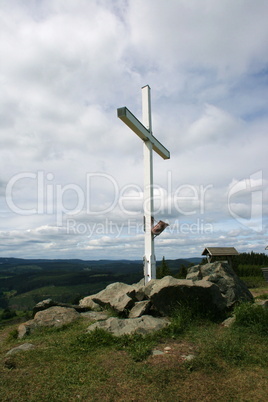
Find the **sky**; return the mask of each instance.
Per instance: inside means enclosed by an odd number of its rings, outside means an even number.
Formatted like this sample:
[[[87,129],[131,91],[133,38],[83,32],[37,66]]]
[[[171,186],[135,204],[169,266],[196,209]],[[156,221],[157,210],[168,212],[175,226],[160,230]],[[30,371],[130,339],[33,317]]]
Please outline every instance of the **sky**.
[[[142,260],[144,253],[143,209],[143,141],[117,117],[117,108],[125,106],[142,122],[142,86],[149,85],[151,89],[152,133],[170,152],[171,158],[166,161],[154,152],[154,219],[169,223],[167,229],[155,239],[156,259],[174,259],[200,256],[206,246],[233,246],[240,252],[264,252],[267,245],[268,181],[267,147],[268,121],[268,2],[263,0],[38,0],[0,0],[0,257],[35,258],[77,258],[86,260],[113,259]]]

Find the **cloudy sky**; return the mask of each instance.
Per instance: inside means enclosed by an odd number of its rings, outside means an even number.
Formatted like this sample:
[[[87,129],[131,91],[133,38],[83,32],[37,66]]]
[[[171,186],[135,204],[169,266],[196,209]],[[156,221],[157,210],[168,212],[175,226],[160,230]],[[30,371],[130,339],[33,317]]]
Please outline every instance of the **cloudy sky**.
[[[170,161],[154,154],[155,211],[154,219],[167,221],[170,225],[155,241],[156,259],[200,256],[205,246],[235,246],[239,252],[263,252],[267,245],[268,121],[268,4],[265,0],[55,0],[0,0],[0,217],[0,256],[29,258],[142,259],[144,253],[143,212],[143,143],[117,116],[117,108],[127,106],[137,118],[142,119],[141,87],[148,84],[151,88],[153,134],[171,153]]]

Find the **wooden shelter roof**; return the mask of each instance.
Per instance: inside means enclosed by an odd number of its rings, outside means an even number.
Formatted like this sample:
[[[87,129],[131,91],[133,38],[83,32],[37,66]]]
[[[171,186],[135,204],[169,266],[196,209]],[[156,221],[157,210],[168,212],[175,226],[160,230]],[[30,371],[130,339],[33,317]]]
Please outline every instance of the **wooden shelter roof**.
[[[203,252],[202,255],[209,255],[213,257],[214,256],[228,256],[239,255],[238,251],[233,247],[206,247]]]

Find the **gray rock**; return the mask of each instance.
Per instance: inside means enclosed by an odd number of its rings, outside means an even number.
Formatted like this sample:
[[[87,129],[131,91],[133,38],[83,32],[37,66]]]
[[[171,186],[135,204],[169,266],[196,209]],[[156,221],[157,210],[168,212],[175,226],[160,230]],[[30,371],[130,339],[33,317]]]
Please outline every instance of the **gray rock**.
[[[227,327],[228,328],[232,326],[236,319],[236,318],[237,317],[233,316],[231,317],[230,317],[223,321],[221,324],[223,327]]]
[[[128,319],[121,319],[116,317],[112,317],[104,321],[100,321],[93,324],[88,327],[87,332],[93,331],[97,328],[103,329],[117,336],[136,333],[143,334],[151,333],[155,331],[159,330],[169,325],[170,321],[166,318],[157,318],[147,315],[138,318]]]
[[[74,305],[66,303],[56,302],[51,299],[46,299],[37,303],[33,309],[33,315],[35,315],[38,311],[42,311],[51,307],[57,306],[62,307],[72,308],[76,310],[78,312],[84,312],[89,310],[89,307],[80,305]]]
[[[26,322],[19,325],[18,330],[18,338],[20,339],[27,335],[31,333],[38,327],[61,327],[74,321],[78,319],[80,315],[76,310],[72,308],[62,307],[57,306],[55,307],[51,307],[45,310],[36,313],[34,319]]]
[[[166,353],[160,350],[154,349],[156,350],[152,350],[152,356],[164,355]]]
[[[265,309],[268,309],[268,300],[263,300],[261,301],[257,301],[254,303],[261,306]]]
[[[79,305],[82,307],[86,307],[90,309],[91,310],[96,311],[100,311],[101,309],[100,305],[94,302],[92,299],[94,295],[90,295],[80,300]]]
[[[87,319],[96,321],[105,320],[109,318],[109,315],[106,313],[104,312],[91,311],[87,312],[81,313],[81,317]]]
[[[129,318],[135,318],[143,316],[141,315],[146,315],[149,311],[151,306],[151,302],[148,300],[143,300],[145,301],[140,301],[135,303],[134,307],[130,310],[129,314]]]
[[[21,345],[10,350],[6,353],[6,356],[17,354],[17,353],[30,350],[35,348],[35,346],[33,344],[29,343],[25,343]]]
[[[203,280],[194,282],[191,280],[182,279],[182,280],[177,279],[170,276],[167,276],[159,280],[151,280],[145,287],[145,293],[150,300],[157,311],[163,316],[168,315],[172,312],[172,309],[178,307],[181,302],[186,302],[190,305],[193,303],[197,303],[210,309],[221,312],[226,308],[226,303],[218,287],[213,283]]]
[[[34,318],[34,322],[35,320],[39,326],[57,327],[61,327],[63,325],[68,324],[78,319],[80,315],[73,308],[55,306],[43,311],[37,312]]]
[[[185,359],[184,360],[189,362],[193,360],[195,357],[195,355],[191,354],[187,355],[183,355],[181,356]]]
[[[210,263],[203,265],[199,265],[192,267],[188,269],[188,274],[186,278],[188,280],[199,281],[200,279],[208,281],[216,284],[219,288],[222,294],[226,300],[226,304],[228,308],[233,307],[233,305],[239,301],[252,301],[253,297],[245,284],[240,279],[235,273],[231,267],[225,262],[221,262],[217,262]]]
[[[86,297],[80,301],[80,306],[86,306],[96,308],[96,304],[105,308],[111,308],[121,315],[127,316],[129,312],[129,318],[140,317],[149,313],[153,315],[163,316],[170,315],[173,309],[186,302],[189,305],[199,305],[203,309],[210,310],[215,313],[222,312],[228,308],[231,308],[237,302],[243,300],[253,300],[252,296],[245,285],[225,262],[215,262],[210,264],[200,265],[189,268],[187,278],[179,280],[170,276],[165,277],[159,280],[155,279],[144,285],[144,278],[138,283],[133,285],[129,285],[119,282],[111,284],[97,294]]]
[[[107,308],[111,308],[118,313],[124,313],[132,308],[135,302],[135,294],[136,292],[133,286],[118,282],[109,285],[103,290],[96,294],[92,296],[92,300],[96,303],[103,307]]]
[[[18,334],[18,339],[21,339],[33,332],[36,327],[37,329],[37,322],[33,319],[19,325],[18,330],[17,328]]]
[[[48,299],[44,299],[46,300],[41,301],[34,306],[33,311],[33,315],[35,315],[38,311],[42,311],[51,307],[56,306],[56,302],[55,302],[50,298]]]

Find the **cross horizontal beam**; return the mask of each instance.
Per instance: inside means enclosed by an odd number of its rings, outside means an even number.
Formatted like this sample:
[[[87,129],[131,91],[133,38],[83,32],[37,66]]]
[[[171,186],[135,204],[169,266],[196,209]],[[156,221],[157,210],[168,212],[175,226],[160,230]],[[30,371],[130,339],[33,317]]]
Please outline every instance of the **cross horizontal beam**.
[[[127,108],[128,107],[117,108],[117,114],[120,119],[132,130],[144,141],[150,141],[152,144],[153,150],[157,153],[164,159],[169,159],[170,157],[170,153],[152,134]]]

